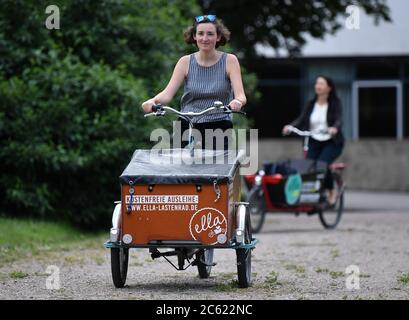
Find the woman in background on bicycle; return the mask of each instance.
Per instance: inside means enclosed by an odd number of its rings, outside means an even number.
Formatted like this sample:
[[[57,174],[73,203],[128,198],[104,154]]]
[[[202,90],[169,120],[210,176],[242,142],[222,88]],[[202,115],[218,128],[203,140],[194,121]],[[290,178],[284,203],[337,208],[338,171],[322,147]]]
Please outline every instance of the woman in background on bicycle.
[[[315,96],[302,111],[299,117],[290,124],[302,130],[307,130],[315,132],[309,139],[307,158],[311,159],[324,161],[329,165],[341,155],[344,145],[344,137],[342,131],[342,107],[341,102],[337,95],[335,85],[332,79],[322,75],[317,77],[315,84]],[[337,199],[337,195],[332,174],[328,169],[324,182],[324,186],[329,192],[328,201],[329,205],[334,205]],[[290,131],[287,124],[283,129],[283,134],[288,134]]]
[[[147,113],[152,111],[152,106],[159,104],[168,104],[172,99],[184,81],[184,93],[181,99],[181,112],[199,112],[213,106],[214,101],[220,101],[225,105],[229,105],[233,111],[239,111],[247,103],[242,81],[239,61],[235,55],[218,51],[217,48],[227,43],[230,37],[230,32],[215,15],[196,16],[193,24],[184,31],[185,43],[193,44],[199,49],[195,53],[181,57],[174,69],[171,79],[164,90],[142,104],[143,110]],[[205,129],[220,129],[225,130],[233,128],[231,115],[216,111],[194,120],[195,126],[205,138]],[[181,124],[182,134],[188,127],[188,122],[182,119]],[[228,148],[228,139],[224,138],[224,150]],[[202,148],[206,144],[202,141]]]

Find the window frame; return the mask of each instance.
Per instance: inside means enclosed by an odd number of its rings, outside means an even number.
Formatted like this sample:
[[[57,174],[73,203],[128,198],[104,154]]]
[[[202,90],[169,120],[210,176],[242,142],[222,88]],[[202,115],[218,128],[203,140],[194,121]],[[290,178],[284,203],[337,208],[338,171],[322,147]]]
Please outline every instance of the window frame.
[[[353,120],[352,135],[353,140],[359,140],[359,88],[388,88],[392,87],[396,88],[396,140],[403,140],[403,88],[402,81],[398,80],[358,80],[352,82],[352,116]]]

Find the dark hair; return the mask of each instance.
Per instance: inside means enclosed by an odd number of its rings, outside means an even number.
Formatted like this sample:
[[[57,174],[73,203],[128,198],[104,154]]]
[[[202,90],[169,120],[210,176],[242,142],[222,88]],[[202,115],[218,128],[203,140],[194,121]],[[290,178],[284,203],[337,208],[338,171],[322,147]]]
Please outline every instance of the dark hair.
[[[339,99],[334,81],[329,77],[324,75],[318,75],[315,79],[322,78],[327,82],[327,84],[331,89],[329,93],[328,100],[329,103],[339,100]],[[318,99],[317,98],[317,95],[315,95],[314,100]]]
[[[192,25],[185,29],[184,34],[184,38],[186,43],[189,44],[195,44],[196,46],[196,41],[193,36],[196,34],[197,29],[197,25],[203,23],[213,23],[216,27],[216,29],[217,35],[221,35],[221,36],[220,40],[216,43],[216,48],[224,45],[229,41],[230,37],[230,32],[226,26],[224,25],[223,21],[217,18],[214,22],[210,21],[206,19],[203,21],[199,23],[195,21]]]

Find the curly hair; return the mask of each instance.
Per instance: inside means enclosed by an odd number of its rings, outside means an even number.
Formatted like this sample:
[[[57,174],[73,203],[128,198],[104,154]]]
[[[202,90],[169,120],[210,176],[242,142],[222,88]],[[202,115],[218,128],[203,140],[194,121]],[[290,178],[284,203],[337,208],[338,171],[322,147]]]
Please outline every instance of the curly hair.
[[[192,25],[185,29],[184,34],[184,38],[186,43],[188,44],[192,44],[197,45],[195,40],[193,36],[196,34],[197,29],[197,25],[201,23],[213,23],[216,27],[216,31],[218,36],[221,35],[221,36],[220,40],[216,43],[216,48],[217,48],[224,45],[228,42],[230,38],[230,34],[231,34],[227,27],[224,25],[223,21],[217,18],[214,22],[209,21],[205,20],[205,21],[199,23],[195,22]]]

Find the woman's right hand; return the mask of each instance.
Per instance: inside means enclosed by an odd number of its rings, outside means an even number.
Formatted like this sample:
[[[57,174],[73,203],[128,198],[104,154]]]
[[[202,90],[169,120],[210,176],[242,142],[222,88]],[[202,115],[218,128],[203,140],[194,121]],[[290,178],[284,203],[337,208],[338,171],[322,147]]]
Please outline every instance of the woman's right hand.
[[[149,113],[152,112],[152,107],[156,104],[154,100],[152,99],[150,99],[142,103],[142,107],[145,113]]]
[[[285,125],[282,130],[282,134],[284,135],[288,135],[290,132],[290,125]]]

